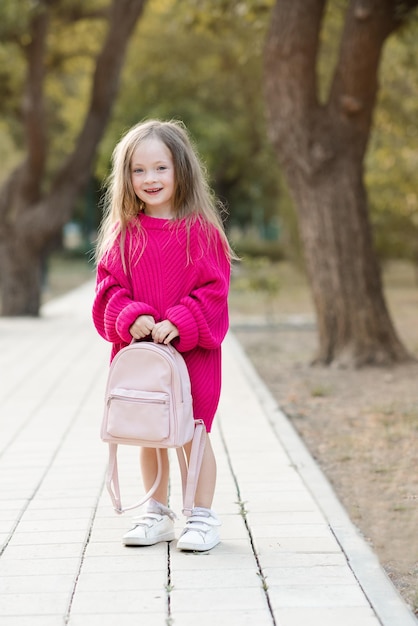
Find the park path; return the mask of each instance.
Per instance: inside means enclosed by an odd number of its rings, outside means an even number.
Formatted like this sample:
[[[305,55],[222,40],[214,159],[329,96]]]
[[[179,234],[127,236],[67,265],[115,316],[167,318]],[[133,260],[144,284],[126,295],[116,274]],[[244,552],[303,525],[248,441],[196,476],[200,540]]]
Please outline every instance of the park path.
[[[212,438],[218,461],[218,484],[214,507],[222,521],[222,544],[206,554],[180,553],[173,542],[145,548],[124,548],[119,538],[130,526],[130,516],[117,516],[112,509],[104,484],[108,449],[98,438],[110,346],[98,337],[89,318],[94,287],[91,282],[46,305],[40,319],[0,319],[0,601],[1,626],[135,626],[140,623],[149,626],[223,626],[417,626],[417,622],[380,567],[378,561],[349,520],[332,489],[255,372],[232,333],[224,343],[224,386]],[[137,497],[140,489],[136,450],[130,448],[121,455],[122,490],[125,501]],[[171,483],[171,507],[180,512],[180,478],[174,454]],[[176,527],[179,533],[184,521],[179,518]]]

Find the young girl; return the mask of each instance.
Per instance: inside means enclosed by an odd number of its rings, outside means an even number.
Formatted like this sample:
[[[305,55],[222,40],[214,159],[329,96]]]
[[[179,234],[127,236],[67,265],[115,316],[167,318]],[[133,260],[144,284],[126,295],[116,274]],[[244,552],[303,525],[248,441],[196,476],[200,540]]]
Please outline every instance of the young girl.
[[[183,125],[177,122],[148,121],[134,126],[121,140],[114,150],[113,167],[106,198],[106,213],[100,231],[97,249],[97,282],[93,313],[94,324],[102,337],[113,344],[111,358],[132,340],[152,339],[156,343],[172,344],[184,357],[190,374],[194,416],[203,420],[209,434],[218,403],[221,384],[221,344],[228,328],[227,300],[229,287],[231,251],[201,164]],[[206,445],[192,513],[176,545],[181,550],[207,551],[219,543],[218,518],[211,509],[216,479],[216,463],[209,436]],[[169,470],[167,451],[163,449],[163,478],[144,515],[134,518],[134,527],[122,538],[125,545],[149,545],[174,539],[174,513],[167,507]],[[157,470],[156,449],[141,448],[141,469],[145,491],[153,485]]]

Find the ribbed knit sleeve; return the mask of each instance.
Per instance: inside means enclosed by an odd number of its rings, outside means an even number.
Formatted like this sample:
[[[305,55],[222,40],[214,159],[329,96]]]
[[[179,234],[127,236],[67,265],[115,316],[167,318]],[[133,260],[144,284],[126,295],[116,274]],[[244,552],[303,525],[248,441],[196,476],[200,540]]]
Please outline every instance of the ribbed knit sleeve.
[[[96,293],[93,305],[93,321],[98,332],[106,340],[113,343],[129,343],[132,339],[129,329],[139,315],[146,314],[156,317],[158,313],[152,306],[144,302],[133,300],[130,287],[126,284],[126,278],[121,277],[121,268],[117,269],[114,263],[108,264],[114,267],[108,268],[104,259],[98,266],[97,274]]]
[[[152,315],[157,323],[168,318],[178,329],[180,335],[172,341],[175,348],[183,354],[190,376],[194,416],[203,420],[209,433],[219,400],[221,385],[221,343],[228,329],[228,295],[230,276],[230,262],[221,236],[217,229],[199,217],[193,216],[189,219],[171,220],[157,218],[140,213],[137,221],[126,231],[125,246],[125,256],[128,261],[129,272],[123,270],[118,243],[100,262],[97,271],[96,294],[93,307],[93,321],[100,335],[113,344],[110,358],[131,341],[129,329],[138,316],[143,314]]]
[[[227,302],[230,277],[230,264],[225,254],[224,247],[219,235],[216,231],[213,231],[207,242],[204,251],[200,250],[200,257],[196,262],[198,267],[196,284],[189,294],[181,299],[178,304],[167,309],[166,316],[179,330],[179,338],[173,343],[180,352],[185,352],[197,347],[208,349],[214,349],[219,348],[228,330],[229,322]]]

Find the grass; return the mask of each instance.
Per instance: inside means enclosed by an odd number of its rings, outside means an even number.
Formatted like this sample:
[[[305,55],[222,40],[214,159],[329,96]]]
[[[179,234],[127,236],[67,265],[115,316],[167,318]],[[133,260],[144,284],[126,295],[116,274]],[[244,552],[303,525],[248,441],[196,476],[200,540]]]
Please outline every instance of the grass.
[[[331,395],[331,388],[319,385],[318,385],[311,388],[310,392],[313,398],[314,397],[326,397],[330,395]]]
[[[295,310],[313,312],[312,302],[305,275],[288,262],[272,262],[265,259],[245,260],[234,264],[232,271],[230,296],[229,300],[231,311],[239,315],[260,315],[267,319],[271,319],[278,315],[292,314]]]
[[[51,299],[62,295],[88,281],[94,279],[95,274],[95,270],[92,264],[88,262],[87,257],[76,257],[66,256],[62,254],[56,254],[49,259],[47,272],[46,283],[43,290],[42,299],[43,303]]]

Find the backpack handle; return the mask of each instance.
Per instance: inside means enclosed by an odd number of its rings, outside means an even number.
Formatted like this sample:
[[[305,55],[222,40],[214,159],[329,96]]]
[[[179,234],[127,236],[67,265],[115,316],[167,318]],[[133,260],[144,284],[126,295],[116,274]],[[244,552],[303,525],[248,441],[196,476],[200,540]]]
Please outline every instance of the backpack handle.
[[[190,516],[192,512],[195,496],[198,481],[206,443],[206,429],[203,420],[195,420],[195,430],[191,448],[189,463],[187,464],[185,452],[183,447],[176,449],[180,467],[182,479],[183,507],[183,515]]]
[[[156,449],[157,455],[157,476],[151,488],[139,502],[127,507],[122,507],[120,491],[117,456],[117,452],[118,444],[109,443],[109,461],[106,482],[106,486],[110,496],[115,512],[121,514],[127,511],[141,506],[153,496],[159,485],[162,475],[162,471],[161,452],[159,448]]]
[[[191,515],[204,452],[206,443],[206,431],[203,420],[195,420],[195,429],[192,441],[189,463],[188,464],[183,446],[176,448],[181,472],[183,501],[183,513],[187,516]],[[118,471],[117,452],[118,444],[109,443],[109,461],[106,482],[106,486],[111,498],[114,509],[118,514],[140,507],[150,499],[157,489],[160,483],[162,475],[162,469],[161,452],[160,448],[156,448],[157,458],[157,476],[150,490],[136,503],[127,507],[122,507]]]

